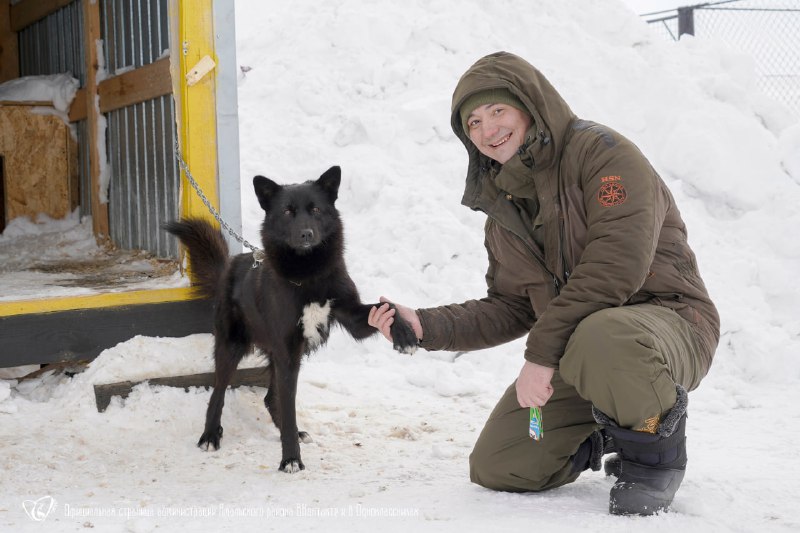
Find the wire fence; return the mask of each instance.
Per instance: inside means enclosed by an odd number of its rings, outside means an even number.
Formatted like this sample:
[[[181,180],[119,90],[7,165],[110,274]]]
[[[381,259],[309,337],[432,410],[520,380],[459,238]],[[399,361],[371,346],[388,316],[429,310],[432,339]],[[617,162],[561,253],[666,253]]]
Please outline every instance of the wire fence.
[[[753,57],[758,78],[758,86],[764,93],[783,104],[800,117],[800,0],[728,0],[683,7],[673,10],[646,14],[642,15],[655,31],[664,38],[676,41],[683,34],[688,33],[700,37],[717,39],[736,49]]]

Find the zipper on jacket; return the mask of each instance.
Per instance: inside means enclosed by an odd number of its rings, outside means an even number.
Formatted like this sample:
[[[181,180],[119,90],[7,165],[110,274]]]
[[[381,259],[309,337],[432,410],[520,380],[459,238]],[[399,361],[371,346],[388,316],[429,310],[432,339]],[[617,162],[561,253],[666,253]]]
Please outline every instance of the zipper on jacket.
[[[560,261],[564,275],[564,280],[565,284],[567,283],[571,274],[568,267],[566,263],[566,259],[564,253],[564,222],[563,218],[560,213],[560,207],[557,215],[559,219],[559,255]]]

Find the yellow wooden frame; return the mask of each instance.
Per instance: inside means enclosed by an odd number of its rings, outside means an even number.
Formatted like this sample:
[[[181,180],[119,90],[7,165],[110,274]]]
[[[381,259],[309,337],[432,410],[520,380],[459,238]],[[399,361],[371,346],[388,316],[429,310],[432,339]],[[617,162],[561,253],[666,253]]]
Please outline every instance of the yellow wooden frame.
[[[175,288],[157,289],[109,293],[71,297],[8,301],[0,303],[0,317],[24,314],[46,313],[60,311],[84,309],[92,309],[108,307],[119,307],[133,305],[170,302],[174,301],[200,299],[191,287],[179,287]]]
[[[219,209],[217,170],[216,103],[216,74],[214,70],[191,86],[186,83],[186,75],[199,60],[208,55],[217,62],[214,49],[213,0],[172,0],[170,7],[173,35],[171,46],[171,69],[174,96],[180,98],[177,117],[179,141],[184,159],[205,195],[215,208]],[[148,304],[197,299],[198,297],[190,287],[103,293],[94,295],[0,302],[0,317],[23,314]],[[206,207],[191,187],[182,172],[181,215],[206,218],[216,223]]]
[[[179,120],[182,154],[193,176],[203,192],[215,208],[219,210],[219,200],[217,174],[217,152],[215,100],[215,76],[213,71],[191,86],[186,83],[186,74],[206,55],[215,60],[214,45],[212,0],[178,0],[178,42],[180,49],[173,51],[173,59],[178,56],[179,72],[173,78],[173,85],[180,89],[173,94],[180,94],[180,113]],[[184,176],[182,180],[181,209],[182,214],[214,220]]]

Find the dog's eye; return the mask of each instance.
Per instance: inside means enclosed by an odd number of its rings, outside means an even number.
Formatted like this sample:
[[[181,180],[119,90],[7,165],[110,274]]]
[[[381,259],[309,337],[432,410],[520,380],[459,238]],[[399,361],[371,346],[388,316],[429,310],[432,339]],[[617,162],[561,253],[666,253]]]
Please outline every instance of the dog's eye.
[[[285,216],[291,216],[293,213],[293,211],[289,208],[285,208],[283,212]]]
[[[317,215],[321,213],[321,209],[317,207],[313,207],[311,210],[311,212],[312,214]]]

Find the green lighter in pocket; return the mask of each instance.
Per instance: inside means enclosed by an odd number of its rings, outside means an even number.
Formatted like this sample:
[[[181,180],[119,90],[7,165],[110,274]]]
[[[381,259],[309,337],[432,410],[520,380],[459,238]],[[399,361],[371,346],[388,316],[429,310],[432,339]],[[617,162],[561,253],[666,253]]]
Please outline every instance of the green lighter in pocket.
[[[530,407],[530,413],[529,434],[531,438],[537,441],[541,439],[543,434],[542,420],[541,409],[538,407]]]

